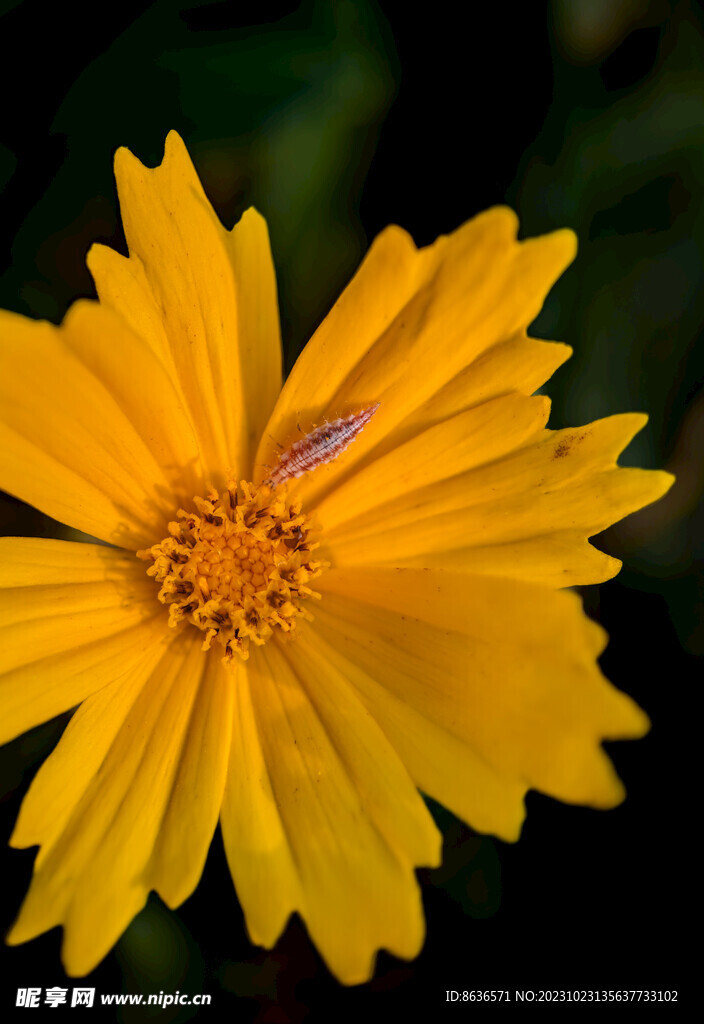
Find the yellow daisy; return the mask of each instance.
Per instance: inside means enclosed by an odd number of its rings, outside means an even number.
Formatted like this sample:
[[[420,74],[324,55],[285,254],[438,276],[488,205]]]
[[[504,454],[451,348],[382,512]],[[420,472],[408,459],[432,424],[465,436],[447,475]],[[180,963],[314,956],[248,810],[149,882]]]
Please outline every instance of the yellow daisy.
[[[384,230],[282,386],[276,287],[265,222],[253,209],[228,233],[210,207],[181,139],[172,132],[161,166],[147,170],[124,148],[116,154],[116,173],[129,259],[96,244],[88,256],[100,302],[77,301],[60,327],[1,313],[0,486],[48,515],[104,543],[9,538],[2,541],[1,741],[81,705],[28,791],[11,842],[18,847],[39,846],[30,890],[8,940],[17,944],[61,924],[66,972],[81,976],[100,962],[154,889],[173,908],[195,889],[218,821],[252,942],[273,946],[292,912],[299,912],[331,972],[348,985],[369,978],[378,948],[411,959],[421,948],[425,927],[414,867],[439,863],[440,837],[418,791],[430,795],[478,830],[516,840],[529,787],[568,801],[611,808],[624,793],[600,740],[643,735],[647,716],[605,680],[596,663],[606,639],[566,586],[604,581],[620,567],[586,539],[663,494],[672,482],[667,473],[617,468],[616,457],[647,418],[620,414],[574,430],[547,431],[548,398],[531,396],[569,355],[569,349],[525,334],[555,279],[575,255],[575,238],[568,230],[518,244],[515,215],[495,208],[422,250],[397,226]],[[324,461],[322,434],[303,440],[316,426],[368,410],[368,421],[339,459]],[[279,469],[300,441],[320,464],[296,477]]]

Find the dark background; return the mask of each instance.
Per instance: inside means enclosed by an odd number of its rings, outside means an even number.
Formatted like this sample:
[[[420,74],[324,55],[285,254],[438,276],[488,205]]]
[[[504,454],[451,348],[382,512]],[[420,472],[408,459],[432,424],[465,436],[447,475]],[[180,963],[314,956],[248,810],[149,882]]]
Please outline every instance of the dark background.
[[[555,401],[551,426],[579,424],[610,413],[645,409],[652,418],[621,461],[678,472],[678,484],[665,500],[607,532],[597,543],[626,562],[618,579],[584,594],[587,609],[612,635],[602,663],[608,676],[647,709],[654,727],[646,740],[609,746],[630,795],[623,807],[607,813],[569,807],[531,793],[523,837],[515,847],[477,835],[436,806],[432,808],[447,838],[443,868],[421,874],[428,925],[426,948],[410,965],[381,953],[373,982],[345,990],[329,976],[296,918],[273,952],[250,947],[217,835],[200,888],[175,914],[154,897],[88,983],[99,992],[209,992],[215,1008],[243,1021],[335,1020],[339,1015],[441,1014],[447,989],[588,988],[676,989],[688,1001],[684,929],[691,917],[693,833],[701,805],[692,780],[700,744],[692,704],[701,680],[704,448],[703,347],[698,344],[704,313],[704,17],[693,1],[557,0],[549,4],[435,4],[411,14],[410,5],[354,0],[276,4],[174,0],[97,6],[7,1],[0,5],[0,306],[58,321],[76,296],[93,294],[83,257],[95,239],[123,249],[110,166],[114,148],[125,144],[148,164],[160,161],[166,132],[174,126],[185,138],[211,200],[228,227],[252,203],[268,217],[277,267],[288,366],[343,286],[375,233],[391,221],[405,226],[422,245],[493,203],[507,202],[519,211],[525,236],[569,225],[580,237],[580,257],[554,289],[532,333],[572,343],[576,353],[547,388]],[[32,776],[62,732],[64,717],[0,749],[0,812],[4,842]],[[17,986],[69,985],[60,968],[57,930],[27,945],[3,951],[3,1007],[13,1005]],[[2,926],[9,927],[30,879],[32,851],[3,851]],[[0,502],[0,533],[70,537],[72,533],[9,497]],[[187,1020],[194,1010],[153,1011],[163,1021]],[[119,1020],[145,1019],[148,1012],[126,1010]],[[464,1006],[453,1012],[491,1014],[494,1009]]]

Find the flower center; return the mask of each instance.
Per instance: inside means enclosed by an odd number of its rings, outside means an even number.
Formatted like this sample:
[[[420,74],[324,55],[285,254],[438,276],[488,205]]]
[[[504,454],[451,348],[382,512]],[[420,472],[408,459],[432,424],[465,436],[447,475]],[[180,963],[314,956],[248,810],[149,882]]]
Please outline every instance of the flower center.
[[[148,549],[137,553],[140,558],[154,560],[146,572],[161,584],[158,599],[169,606],[169,624],[174,628],[187,621],[204,632],[203,651],[216,642],[224,647],[226,662],[236,652],[246,660],[251,643],[262,646],[277,628],[287,633],[295,629],[297,617],[313,617],[301,605],[306,598],[320,596],[307,585],[325,569],[326,563],[310,560],[310,554],[318,545],[309,541],[310,518],[302,512],[300,500],[289,505],[267,487],[257,488],[243,480],[239,489],[233,484],[220,494],[212,489],[206,498],[194,498],[195,512],[178,511],[176,521],[169,523],[169,536]]]

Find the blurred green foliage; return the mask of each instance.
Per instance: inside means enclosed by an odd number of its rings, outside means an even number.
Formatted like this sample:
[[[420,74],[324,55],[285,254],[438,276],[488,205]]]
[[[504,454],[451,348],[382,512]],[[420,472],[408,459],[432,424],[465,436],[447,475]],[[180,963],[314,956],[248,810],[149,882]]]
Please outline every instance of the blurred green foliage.
[[[156,895],[152,894],[145,908],[134,920],[115,947],[115,954],[123,972],[123,992],[135,995],[143,994],[146,1002],[149,995],[165,992],[171,995],[180,992],[192,996],[206,991],[203,959],[198,946],[177,914],[171,913]],[[199,1012],[196,1006],[185,1007],[177,1004],[165,1007],[158,1005],[124,1006],[118,1010],[118,1020],[127,1024],[141,1020],[157,1018],[171,1024],[190,1019]]]
[[[441,865],[430,872],[430,882],[462,909],[463,913],[470,918],[483,919],[492,917],[501,905],[501,867],[495,842],[489,836],[478,836],[437,802],[427,797],[426,802],[438,828],[443,833],[443,853]]]
[[[624,453],[621,464],[659,468],[668,454],[678,482],[666,498],[614,527],[598,543],[627,562],[629,585],[663,593],[681,642],[692,652],[704,652],[701,573],[704,479],[704,407],[700,392],[704,377],[704,348],[700,342],[704,316],[704,34],[702,9],[696,4],[667,2],[552,0],[554,93],[542,130],[524,156],[511,193],[526,235],[568,225],[578,233],[580,248],[575,266],[556,284],[532,332],[546,338],[568,338],[576,351],[547,389],[554,400],[553,425],[580,424],[618,412],[647,411],[651,421]],[[662,589],[656,580],[680,579],[678,587]]]
[[[674,14],[660,4],[618,3],[603,8],[605,13],[619,6],[634,19],[616,27],[636,33],[632,63],[611,73],[601,52],[588,64],[555,60],[554,100],[541,132],[526,155],[514,189],[524,234],[566,225],[575,228],[581,243],[576,269],[559,282],[535,328],[546,337],[567,336],[576,349],[561,379],[567,382],[556,412],[562,420],[581,423],[619,411],[647,409],[654,424],[629,447],[628,463],[655,466],[659,454],[652,443],[665,430],[671,440],[678,423],[669,414],[679,386],[690,376],[702,380],[704,355],[692,346],[704,322],[704,209],[700,200],[704,189],[704,39],[700,14],[681,4]],[[556,49],[568,31],[566,19],[585,5],[556,1]]]
[[[111,156],[122,144],[151,166],[161,161],[164,137],[174,127],[185,137],[206,190],[229,227],[248,205],[256,205],[268,220],[278,275],[289,364],[359,262],[367,243],[357,215],[360,193],[373,153],[377,132],[395,94],[393,42],[375,4],[348,0],[306,2],[274,26],[263,24],[211,29],[212,19],[228,15],[224,5],[157,0],[81,72],[58,107],[51,129],[64,139],[65,159],[23,224],[15,240],[13,268],[0,283],[0,302],[11,309],[20,294],[30,315],[58,320],[77,294],[90,294],[92,285],[82,260],[93,240],[118,236]],[[11,155],[0,149],[0,174],[11,172]],[[35,260],[41,277],[32,280],[28,270]]]

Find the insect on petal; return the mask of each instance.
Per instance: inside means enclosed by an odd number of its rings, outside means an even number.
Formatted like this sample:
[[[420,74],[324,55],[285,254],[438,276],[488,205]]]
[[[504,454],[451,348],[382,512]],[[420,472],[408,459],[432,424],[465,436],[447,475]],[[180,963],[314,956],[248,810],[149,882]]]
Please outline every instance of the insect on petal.
[[[304,474],[332,461],[348,448],[376,412],[380,403],[376,403],[347,417],[342,417],[318,427],[293,444],[281,454],[279,463],[265,484],[273,489],[287,480],[299,477]]]

